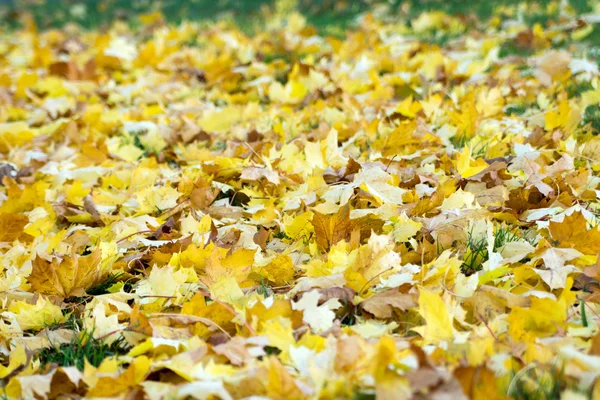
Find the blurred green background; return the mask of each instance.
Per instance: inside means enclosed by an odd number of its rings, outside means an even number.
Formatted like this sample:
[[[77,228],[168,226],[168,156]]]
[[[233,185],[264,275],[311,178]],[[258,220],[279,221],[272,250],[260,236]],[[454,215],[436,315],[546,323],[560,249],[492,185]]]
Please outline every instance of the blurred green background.
[[[135,23],[138,15],[159,10],[171,22],[176,23],[182,20],[196,20],[233,19],[241,26],[250,26],[253,19],[260,18],[261,10],[267,7],[274,7],[275,0],[76,0],[0,0],[0,24],[7,28],[17,26],[21,16],[27,12],[32,14],[38,26],[43,29],[61,26],[68,22],[74,22],[91,29],[101,28],[117,20]],[[457,15],[474,16],[483,19],[489,18],[505,6],[515,6],[519,4],[527,9],[526,18],[530,19],[532,24],[553,18],[552,12],[548,12],[547,1],[501,0],[497,1],[477,0],[298,0],[296,8],[306,16],[312,25],[321,28],[333,25],[343,28],[352,23],[358,15],[365,11],[384,4],[392,15],[397,14],[409,20],[426,11],[438,10]],[[598,1],[592,0],[569,0],[564,3],[569,5],[579,14],[590,12]]]

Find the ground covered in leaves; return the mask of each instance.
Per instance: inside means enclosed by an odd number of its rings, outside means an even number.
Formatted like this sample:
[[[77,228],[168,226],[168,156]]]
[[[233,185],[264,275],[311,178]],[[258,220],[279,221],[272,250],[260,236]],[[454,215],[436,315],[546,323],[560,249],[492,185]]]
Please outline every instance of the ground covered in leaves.
[[[290,2],[279,2],[272,11],[262,10],[263,28],[250,34],[230,22],[167,24],[159,14],[143,15],[136,26],[117,22],[105,30],[87,31],[75,25],[39,32],[30,17],[19,31],[0,34],[0,288],[0,395],[4,398],[242,399],[247,397],[276,399],[527,398],[600,398],[600,260],[600,137],[600,74],[596,59],[600,9],[580,16],[566,2],[498,7],[490,20],[431,12],[406,20],[407,11],[375,6],[341,36],[320,35]]]

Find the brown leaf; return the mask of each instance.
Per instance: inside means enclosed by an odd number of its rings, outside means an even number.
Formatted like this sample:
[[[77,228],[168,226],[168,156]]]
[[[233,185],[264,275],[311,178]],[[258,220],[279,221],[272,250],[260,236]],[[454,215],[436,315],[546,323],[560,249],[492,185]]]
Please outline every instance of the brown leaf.
[[[92,220],[96,226],[105,226],[104,222],[102,220],[99,212],[98,211],[91,195],[88,195],[83,198],[84,206],[84,211],[85,211],[91,215]]]
[[[51,263],[39,257],[32,261],[32,272],[28,280],[34,290],[40,293],[52,295],[59,295],[65,298],[73,296],[83,296],[84,290],[99,282],[105,274],[98,266],[101,260],[101,251],[98,247],[92,254],[85,256],[79,256],[75,254],[60,261],[55,258]]]
[[[194,184],[194,188],[190,195],[190,201],[193,208],[197,210],[203,210],[210,206],[219,194],[219,189],[211,187],[211,183],[202,177],[199,177]]]
[[[80,382],[84,374],[75,367],[62,367],[57,369],[52,377],[50,393],[49,393],[48,397],[53,399],[60,398],[66,393],[77,393]]]
[[[28,217],[20,214],[0,213],[0,242],[12,242],[18,238],[23,235],[23,230],[29,221]]]
[[[259,227],[258,231],[253,237],[253,242],[261,247],[262,250],[266,250],[267,242],[269,238],[269,231],[263,228],[264,227]]]
[[[230,335],[225,332],[218,331],[213,334],[207,339],[207,343],[214,347],[221,345],[227,342],[231,339]]]
[[[390,289],[377,293],[360,304],[361,308],[379,318],[392,318],[394,308],[404,311],[416,306],[416,303],[412,295],[398,292],[397,289]]]
[[[348,287],[330,287],[332,288],[317,289],[320,295],[319,301],[319,305],[324,303],[331,299],[338,299],[343,303],[352,304],[356,292],[352,289]]]
[[[132,310],[130,317],[129,324],[126,331],[136,332],[151,337],[153,334],[153,329],[149,322],[147,317],[140,309],[139,305],[135,305]]]
[[[280,185],[280,179],[279,174],[275,171],[269,168],[261,167],[250,166],[243,169],[240,178],[244,180],[254,181],[258,181],[262,178],[264,178],[268,181],[276,185]]]
[[[600,291],[600,281],[596,280],[592,278],[586,274],[586,270],[584,268],[584,273],[577,276],[574,280],[572,290],[580,290],[591,293]],[[596,267],[596,265],[593,266]]]
[[[592,337],[590,349],[588,350],[588,354],[596,356],[600,356],[600,333],[596,333],[596,335]]]
[[[206,81],[206,75],[204,71],[198,68],[189,67],[179,68],[179,72],[182,73],[186,74],[195,79],[199,82],[201,83],[205,83]]]
[[[77,205],[66,202],[52,204],[52,206],[58,221],[65,224],[76,223],[92,226],[104,226],[104,223],[101,219],[99,214],[95,208],[95,204],[92,209],[93,202],[87,204],[86,208],[84,204],[84,209]],[[88,210],[93,211],[95,215],[91,214]]]
[[[81,230],[76,230],[72,234],[65,238],[64,243],[70,246],[71,251],[78,253],[82,252],[87,246],[90,242],[90,237],[85,231]]]
[[[348,203],[339,209],[337,213],[330,215],[322,214],[315,211],[311,223],[313,224],[316,237],[316,241],[320,248],[327,251],[331,246],[344,239],[351,233],[352,224],[349,217],[350,213],[350,207]]]
[[[163,235],[167,235],[171,234],[172,231],[175,226],[175,222],[173,218],[174,217],[169,217],[165,223],[161,225],[158,229],[149,236],[149,240],[157,240]]]
[[[412,399],[419,400],[423,399],[432,400],[467,399],[460,382],[446,371],[440,371],[436,369],[424,368],[407,373],[407,378],[410,383],[411,387],[416,393],[414,393]]]
[[[376,218],[370,215],[368,215],[360,218],[351,220],[351,227],[350,232],[359,232],[359,237],[361,241],[367,240],[370,236],[372,232],[379,233],[384,224],[383,220]]]
[[[86,45],[76,38],[68,38],[59,44],[57,51],[61,53],[71,54],[74,53],[80,53],[86,49]]]
[[[65,62],[63,61],[54,63],[49,66],[49,70],[50,74],[63,77],[69,80],[75,81],[82,80],[91,80],[95,79],[96,75],[96,64],[94,59],[90,59],[80,70],[76,62],[72,61]]]
[[[409,382],[413,393],[412,399],[437,399],[441,400],[452,399],[467,399],[460,381],[455,377],[446,371],[435,368],[434,363],[420,347],[411,343],[410,348],[419,361],[420,368],[407,372],[405,376]]]

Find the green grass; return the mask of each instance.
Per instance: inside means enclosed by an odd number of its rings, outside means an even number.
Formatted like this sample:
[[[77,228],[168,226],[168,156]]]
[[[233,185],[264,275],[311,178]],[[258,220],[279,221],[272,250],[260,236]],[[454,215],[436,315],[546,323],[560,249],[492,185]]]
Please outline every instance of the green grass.
[[[267,279],[261,276],[258,288],[256,289],[257,294],[261,295],[265,298],[267,298],[271,295],[272,291],[271,287]]]
[[[353,394],[352,399],[353,400],[375,400],[376,398],[376,394],[374,393],[370,393],[356,389]]]
[[[529,107],[525,105],[521,105],[511,104],[513,105],[508,105],[505,110],[506,115],[510,116],[511,115],[518,115],[518,116],[522,115],[527,111]]]
[[[498,56],[501,58],[509,57],[510,56],[529,57],[535,53],[535,49],[531,48],[527,48],[519,46],[514,40],[508,40],[501,45],[500,50]]]
[[[566,88],[568,94],[570,98],[575,97],[581,97],[582,93],[588,91],[595,90],[594,89],[590,81],[578,81],[572,80],[567,83]]]
[[[41,29],[61,27],[68,22],[74,22],[88,29],[104,28],[116,20],[120,20],[133,24],[139,24],[138,15],[156,11],[161,12],[170,23],[178,23],[184,20],[203,21],[218,19],[232,20],[246,31],[260,27],[261,12],[265,7],[273,8],[275,0],[94,0],[76,0],[4,1],[0,0],[0,24],[15,27],[18,20],[17,15],[23,11],[30,12]],[[467,16],[475,16],[482,20],[500,14],[498,6],[503,5],[513,6],[523,2],[516,0],[504,0],[500,3],[483,1],[452,0],[356,0],[343,2],[335,0],[298,0],[298,10],[306,16],[310,24],[316,27],[323,34],[342,35],[345,29],[352,26],[357,16],[376,5],[384,3],[389,7],[387,14],[393,17],[403,17],[409,22],[423,12],[434,11],[443,11],[449,14]],[[530,27],[537,23],[544,25],[557,18],[558,14],[548,14],[543,6],[544,2],[531,2],[523,18]],[[568,0],[578,13],[590,12],[591,8],[586,0]],[[426,39],[443,43],[450,38],[443,34],[439,36],[433,35]]]
[[[455,135],[449,139],[454,148],[458,151],[462,151],[463,148],[468,145],[471,147],[471,153],[472,157],[476,158],[485,157],[488,149],[489,139],[473,144],[473,138],[469,138],[465,135]]]
[[[482,269],[482,264],[488,260],[489,260],[487,237],[476,239],[473,234],[472,229],[467,235],[466,251],[464,255],[463,262],[461,269],[464,274],[468,276],[473,274]],[[493,251],[500,251],[507,243],[519,240],[520,238],[513,230],[503,225],[495,227],[494,232],[494,238]]]
[[[584,112],[583,119],[583,124],[589,124],[592,130],[592,135],[598,135],[600,132],[600,105],[594,105],[587,106]]]
[[[590,390],[586,390],[576,387],[575,382],[566,375],[564,368],[556,365],[548,366],[531,364],[515,374],[514,372],[507,394],[515,399],[524,400],[547,400],[560,399],[566,390],[583,396],[583,398],[591,399],[592,397]]]
[[[105,358],[114,356],[123,355],[128,352],[128,347],[123,336],[109,344],[105,340],[93,338],[92,332],[83,331],[79,336],[74,336],[72,340],[68,343],[43,349],[37,354],[42,368],[49,365],[68,366],[74,366],[83,371],[85,364],[85,359],[94,366],[99,366]]]
[[[108,289],[113,285],[118,282],[123,273],[118,273],[114,274],[110,274],[105,280],[94,286],[85,291],[89,296],[96,296],[106,294],[108,293]]]
[[[80,321],[77,316],[73,313],[72,312],[67,320],[67,321],[60,323],[56,323],[47,325],[46,328],[50,330],[62,329],[75,330],[79,330],[80,322]],[[67,310],[63,310],[63,314],[65,314]]]
[[[549,377],[546,373],[540,376],[533,368],[528,370],[522,370],[526,372],[522,374],[516,373],[512,380],[508,395],[516,399],[534,400],[559,399],[564,380],[564,372],[562,369],[558,370],[553,369]]]

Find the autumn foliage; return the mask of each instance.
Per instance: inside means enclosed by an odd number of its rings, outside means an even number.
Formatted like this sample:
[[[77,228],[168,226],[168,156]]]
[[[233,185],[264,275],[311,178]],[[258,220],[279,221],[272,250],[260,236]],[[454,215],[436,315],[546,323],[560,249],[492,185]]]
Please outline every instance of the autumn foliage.
[[[0,34],[0,288],[0,377],[2,398],[240,399],[255,396],[272,399],[522,398],[528,394],[600,397],[600,230],[599,225],[600,195],[600,72],[585,37],[595,34],[597,15],[578,16],[564,3],[550,2],[544,10],[554,16],[544,23],[529,23],[517,17],[522,7],[504,8],[487,21],[430,11],[410,20],[375,9],[362,15],[342,36],[321,34],[300,14],[281,7],[266,12],[264,29],[250,34],[229,22],[167,24],[160,14],[144,15],[135,27],[116,22],[106,30],[83,30],[74,26],[39,31],[31,21],[18,31]]]

